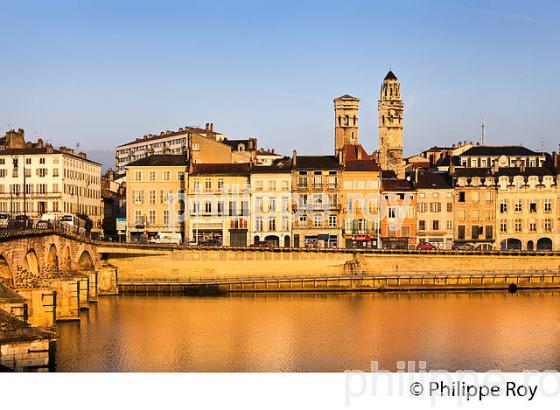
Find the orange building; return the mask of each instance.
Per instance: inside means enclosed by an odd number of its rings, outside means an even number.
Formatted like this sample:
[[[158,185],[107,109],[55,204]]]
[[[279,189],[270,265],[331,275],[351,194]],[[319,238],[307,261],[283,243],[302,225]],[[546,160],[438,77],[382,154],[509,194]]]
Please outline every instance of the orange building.
[[[415,249],[417,240],[416,191],[412,182],[405,179],[388,178],[382,180],[380,212],[381,220],[380,222],[382,247],[388,249]]]

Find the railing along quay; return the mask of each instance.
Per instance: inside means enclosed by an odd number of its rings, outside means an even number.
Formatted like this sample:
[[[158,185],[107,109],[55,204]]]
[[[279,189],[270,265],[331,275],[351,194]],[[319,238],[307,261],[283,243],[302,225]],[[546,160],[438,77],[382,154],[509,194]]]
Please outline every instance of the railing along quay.
[[[137,279],[119,282],[119,290],[125,293],[181,292],[190,288],[203,287],[210,287],[230,292],[281,291],[385,291],[414,290],[454,290],[469,289],[473,290],[510,289],[553,289],[560,288],[560,271],[519,271],[506,273],[496,272],[483,272],[439,273],[427,274],[423,273],[391,274],[374,274],[370,273],[337,275],[327,274],[295,276],[291,275],[226,277],[192,278],[185,279],[169,278]]]

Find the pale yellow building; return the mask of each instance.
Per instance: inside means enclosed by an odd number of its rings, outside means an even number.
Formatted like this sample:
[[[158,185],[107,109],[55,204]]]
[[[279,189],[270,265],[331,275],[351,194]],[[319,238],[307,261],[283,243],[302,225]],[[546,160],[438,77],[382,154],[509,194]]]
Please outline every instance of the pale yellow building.
[[[454,193],[448,174],[429,171],[419,170],[416,179],[417,201],[416,205],[417,211],[417,228],[418,242],[427,242],[439,249],[451,249],[453,242],[453,235],[454,231],[453,220],[453,211]]]
[[[182,226],[180,214],[185,205],[179,199],[185,188],[186,170],[186,158],[182,155],[153,155],[130,163],[126,166],[127,172],[126,207],[127,237],[128,241],[144,241],[153,239],[158,233],[182,233]]]
[[[224,164],[191,164],[189,174],[187,190],[188,194],[188,210],[189,222],[185,228],[189,242],[209,246],[248,246],[248,241],[250,192],[249,187],[250,163],[226,163]]]
[[[558,188],[556,179],[551,170],[545,167],[535,168],[523,168],[502,168],[496,173],[497,181],[497,243],[502,250],[559,250],[557,231]]]

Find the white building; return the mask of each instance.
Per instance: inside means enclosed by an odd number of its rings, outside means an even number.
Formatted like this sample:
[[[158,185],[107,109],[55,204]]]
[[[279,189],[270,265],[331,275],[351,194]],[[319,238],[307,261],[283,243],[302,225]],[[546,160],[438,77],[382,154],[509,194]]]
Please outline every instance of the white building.
[[[288,247],[292,246],[290,209],[291,205],[291,167],[285,164],[285,166],[274,165],[270,166],[256,166],[251,169],[250,179],[251,207],[249,230],[250,244],[266,242],[273,246]]]
[[[43,213],[52,213],[57,215],[72,214],[84,214],[89,216],[94,223],[93,230],[100,230],[103,214],[101,204],[101,165],[88,159],[85,153],[62,147],[55,149],[51,144],[44,144],[40,138],[36,143],[24,142],[24,130],[6,132],[6,143],[0,148],[0,212],[9,212],[12,216],[24,214],[32,218],[40,218]]]

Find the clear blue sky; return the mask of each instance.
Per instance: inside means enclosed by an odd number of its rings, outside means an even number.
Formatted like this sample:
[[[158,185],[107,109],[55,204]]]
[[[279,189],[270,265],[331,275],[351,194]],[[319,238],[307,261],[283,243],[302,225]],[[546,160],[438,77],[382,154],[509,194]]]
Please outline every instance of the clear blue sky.
[[[347,93],[360,97],[360,141],[370,151],[377,148],[377,101],[379,86],[390,65],[399,78],[405,101],[405,154],[413,154],[426,147],[479,137],[481,120],[485,117],[488,143],[522,143],[532,148],[557,149],[560,138],[559,80],[560,64],[560,6],[554,1],[227,1],[1,1],[0,126],[24,127],[32,139],[36,133],[58,145],[80,143],[84,149],[108,149],[144,134],[209,122],[230,138],[258,137],[260,146],[274,148],[288,154],[295,148],[300,153],[332,153],[334,139],[332,98]]]

